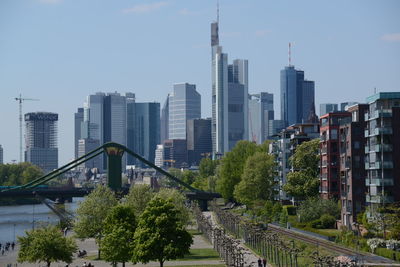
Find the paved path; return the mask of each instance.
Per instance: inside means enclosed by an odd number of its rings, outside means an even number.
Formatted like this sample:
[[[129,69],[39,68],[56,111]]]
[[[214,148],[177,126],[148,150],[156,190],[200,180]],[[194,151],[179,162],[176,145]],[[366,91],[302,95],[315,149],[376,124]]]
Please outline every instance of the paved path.
[[[193,265],[204,266],[212,264],[224,264],[223,260],[201,260],[191,261],[173,261],[165,262],[163,266],[172,266]],[[77,244],[80,250],[86,250],[89,256],[97,255],[98,251],[98,247],[93,239],[87,239],[83,241],[77,240]],[[15,266],[18,251],[19,247],[17,245],[15,251],[10,251],[1,257],[0,253],[0,267],[6,267],[8,263],[14,264],[13,267]],[[194,235],[194,240],[193,245],[190,247],[196,249],[205,248],[213,248],[211,244],[206,241],[199,235]],[[85,262],[89,264],[89,260],[77,258],[75,258],[72,264],[68,265],[71,267],[81,267]],[[131,263],[126,263],[125,267],[138,267],[142,266],[151,267],[159,266],[159,263],[155,262],[151,262],[147,264],[138,264],[134,265]],[[90,261],[90,263],[96,267],[111,267],[110,263],[102,261]],[[45,264],[40,264],[18,263],[18,267],[44,266]],[[52,263],[51,266],[60,267],[65,267],[66,263]],[[118,265],[122,267],[122,264]]]
[[[257,267],[258,265],[257,260],[258,262],[259,257],[247,247],[244,244],[243,240],[241,239],[236,239],[232,236],[228,235],[239,242],[239,246],[243,248],[244,252],[244,257],[245,267]],[[208,212],[203,212],[204,216],[209,219],[209,220],[214,227],[218,227],[221,228],[223,227],[219,225],[216,220],[215,215],[213,212],[207,211]],[[269,263],[267,266],[272,267]],[[224,233],[228,234],[227,232]]]

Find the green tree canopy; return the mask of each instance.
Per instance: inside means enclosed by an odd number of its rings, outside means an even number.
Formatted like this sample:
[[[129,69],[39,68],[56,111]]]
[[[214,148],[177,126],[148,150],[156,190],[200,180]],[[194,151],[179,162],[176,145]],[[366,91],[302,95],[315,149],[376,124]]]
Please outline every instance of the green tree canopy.
[[[196,178],[198,175],[198,174],[190,170],[184,170],[182,174],[182,176],[181,180],[186,183],[190,185],[191,185],[195,182]]]
[[[185,195],[184,195],[176,189],[168,188],[161,188],[159,192],[156,193],[155,197],[158,197],[166,200],[167,199],[171,199],[175,207],[180,213],[181,215],[180,220],[182,224],[186,226],[187,225],[191,222],[192,216],[190,210],[186,207],[185,203],[187,199],[186,199]]]
[[[75,232],[79,238],[95,238],[99,245],[103,235],[104,223],[105,219],[109,213],[112,207],[114,207],[118,202],[113,192],[108,187],[99,185],[95,188],[85,199],[84,201],[80,203],[76,213],[77,214],[74,229]],[[100,249],[99,252],[100,255]]]
[[[115,267],[118,262],[122,262],[123,266],[132,258],[134,250],[134,234],[136,227],[135,213],[132,207],[120,204],[112,208],[110,212],[107,216],[104,223],[104,229],[103,233],[104,237],[101,243],[101,249],[104,261],[111,262]]]
[[[257,150],[257,145],[251,142],[242,140],[242,141],[237,142],[236,146],[231,151],[226,153],[225,155],[221,160],[217,175],[217,191],[223,196],[225,200],[233,200],[234,198],[233,192],[236,185],[240,182],[243,171],[244,166],[246,161],[248,157],[254,154]]]
[[[132,207],[135,213],[136,218],[137,216],[138,218],[145,209],[148,203],[154,195],[154,193],[152,189],[149,185],[141,184],[136,184],[132,186],[131,187],[129,193],[126,198],[126,203],[127,205]]]
[[[252,207],[253,202],[257,200],[273,200],[276,192],[274,188],[275,184],[274,180],[275,172],[275,165],[273,156],[269,155],[264,152],[256,152],[255,154],[248,157],[246,161],[241,181],[236,185],[234,192],[234,196],[238,201]]]
[[[340,215],[340,210],[337,203],[333,200],[329,200],[317,198],[309,198],[301,203],[298,208],[297,212],[299,219],[299,221],[304,222],[309,222],[320,218],[323,214],[327,214],[332,216],[337,219]]]
[[[48,226],[50,227],[41,228],[29,231],[26,232],[26,236],[18,237],[18,241],[21,245],[18,255],[18,262],[30,262],[28,263],[45,262],[49,267],[52,262],[62,261],[67,263],[71,263],[73,258],[73,253],[77,251],[77,247],[74,239],[70,237],[64,237],[59,229],[53,226]]]
[[[202,158],[199,165],[199,176],[204,177],[214,176],[216,172],[216,167],[218,166],[219,162],[218,160],[213,160],[209,158]]]
[[[189,252],[189,248],[193,241],[191,235],[186,230],[180,219],[183,216],[178,209],[176,209],[171,199],[165,200],[157,196],[149,202],[147,207],[141,216],[134,236],[135,250],[133,261],[146,263],[153,260],[158,261],[162,267],[165,261],[182,257]]]
[[[27,183],[42,176],[43,176],[43,171],[38,167],[32,164],[27,162],[16,164],[0,164],[0,186],[11,186],[22,185]]]
[[[287,173],[287,183],[283,187],[286,193],[298,199],[302,200],[311,197],[316,197],[319,193],[319,171],[318,164],[320,159],[318,151],[319,151],[319,139],[315,139],[307,142],[304,142],[297,147],[295,153],[290,159],[294,172]]]

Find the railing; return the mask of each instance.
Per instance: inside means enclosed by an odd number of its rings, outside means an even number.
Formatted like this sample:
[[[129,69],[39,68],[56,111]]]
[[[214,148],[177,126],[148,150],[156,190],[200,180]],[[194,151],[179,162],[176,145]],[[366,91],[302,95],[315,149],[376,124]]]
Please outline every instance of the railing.
[[[370,185],[383,186],[381,185],[389,186],[393,186],[394,184],[394,183],[393,179],[387,178],[383,179],[376,178],[378,179],[366,179],[365,183],[368,187]]]

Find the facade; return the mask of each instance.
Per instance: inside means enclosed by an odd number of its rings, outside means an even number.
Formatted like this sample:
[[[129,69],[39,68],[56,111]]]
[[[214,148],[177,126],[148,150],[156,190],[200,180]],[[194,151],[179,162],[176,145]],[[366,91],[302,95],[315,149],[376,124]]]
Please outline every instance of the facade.
[[[160,142],[160,104],[155,102],[151,103],[135,103],[135,119],[136,123],[135,138],[135,152],[137,153],[149,161],[154,162],[155,158],[155,151],[157,146]],[[136,165],[140,166],[145,167],[140,161],[136,161]]]
[[[187,148],[187,143],[185,139],[167,139],[169,140],[165,140],[163,145],[164,149],[164,166],[166,167],[181,168],[186,168],[188,167]]]
[[[238,141],[247,139],[246,132],[246,128],[248,127],[248,123],[244,115],[245,114],[244,109],[244,102],[248,103],[248,97],[244,98],[243,93],[245,89],[244,85],[239,83],[229,83],[228,86],[228,147],[228,152],[235,146]]]
[[[273,99],[273,95],[266,92],[260,92],[262,93],[249,95],[248,106],[248,129],[249,135],[248,140],[261,144],[271,135],[269,129],[269,122],[274,119]]]
[[[100,144],[99,140],[85,138],[83,139],[78,140],[78,155],[76,156],[80,157],[99,147],[101,145]],[[100,155],[96,157],[85,162],[81,165],[80,164],[79,168],[86,169],[91,169],[96,168],[99,170],[103,169],[102,168],[102,159]]]
[[[135,94],[133,93],[126,93],[126,130],[127,130],[126,134],[127,138],[126,143],[127,148],[133,151],[135,151],[135,132],[136,126],[135,105]],[[135,158],[127,153],[126,157],[127,163],[125,164],[130,165],[134,165],[135,163]]]
[[[349,108],[348,111],[351,115],[351,117],[346,117],[340,120],[339,137],[340,143],[339,147],[340,155],[340,190],[341,212],[341,224],[349,229],[352,229],[352,227],[357,220],[357,214],[361,212],[365,206],[365,194],[366,190],[365,179],[366,175],[364,163],[365,159],[364,149],[365,145],[364,130],[366,126],[366,122],[364,119],[364,115],[368,108],[368,104],[359,104]]]
[[[275,155],[275,159],[277,163],[277,175],[275,179],[279,186],[277,189],[278,193],[277,199],[281,201],[286,201],[292,198],[288,195],[287,195],[283,188],[287,181],[287,174],[294,170],[289,160],[291,156],[293,156],[297,147],[304,142],[309,141],[316,138],[319,138],[319,123],[302,123],[290,126],[280,132],[277,136],[276,140],[270,144],[269,151]]]
[[[282,120],[268,120],[268,139],[272,139],[274,135],[276,135],[284,129],[285,129],[285,122]]]
[[[348,106],[349,107],[357,104],[357,102],[342,102],[344,103],[340,103],[340,111],[347,111]]]
[[[43,171],[48,172],[58,168],[58,154],[57,137],[58,133],[57,128],[58,114],[47,112],[36,112],[34,113],[29,113],[25,114],[26,131],[25,132],[25,161],[29,162],[40,167]]]
[[[315,85],[313,81],[308,81],[304,79],[304,71],[297,70],[291,65],[282,70],[280,76],[281,82],[281,120],[285,121],[285,126],[292,125],[298,123],[306,122],[309,116],[311,109],[315,102]]]
[[[320,116],[324,115],[330,112],[333,112],[338,111],[338,104],[326,103],[322,104],[320,104]]]
[[[380,92],[367,98],[369,109],[365,115],[366,123],[365,135],[366,139],[365,155],[366,183],[367,188],[366,205],[371,207],[373,211],[378,206],[386,203],[400,202],[400,196],[400,162],[400,92]]]
[[[192,119],[187,121],[187,134],[186,138],[187,142],[188,160],[189,166],[199,166],[201,159],[205,157],[210,157],[212,154],[212,149],[211,126],[211,118],[207,119]]]
[[[183,83],[179,84],[174,84],[174,91],[169,96],[169,115],[168,132],[169,130],[168,139],[186,139],[186,124],[187,120],[201,117],[201,98],[200,94],[196,90],[196,85],[187,83]]]
[[[1,145],[0,146],[0,164],[4,164],[3,157],[3,149]]]
[[[163,142],[163,141],[169,138],[169,93],[165,101],[161,110],[160,121],[160,138],[162,144]]]
[[[164,146],[160,144],[159,146],[158,144],[155,153],[155,162],[154,164],[158,167],[163,167],[164,165]]]
[[[351,117],[351,113],[347,112],[333,112],[321,116],[320,121],[320,192],[320,196],[324,199],[339,199],[340,187],[340,171],[339,135],[340,120]]]
[[[74,115],[74,140],[75,154],[75,159],[78,158],[78,149],[79,139],[81,139],[82,138],[81,131],[82,133],[81,129],[84,118],[84,109],[82,108],[78,108],[77,112]]]

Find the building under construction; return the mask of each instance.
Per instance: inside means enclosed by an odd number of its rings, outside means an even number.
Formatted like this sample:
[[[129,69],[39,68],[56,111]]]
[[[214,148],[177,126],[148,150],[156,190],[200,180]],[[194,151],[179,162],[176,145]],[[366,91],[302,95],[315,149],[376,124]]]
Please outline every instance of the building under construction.
[[[47,112],[35,112],[25,114],[26,131],[25,134],[25,161],[29,162],[40,167],[43,171],[48,172],[58,168],[58,154],[57,139],[58,133],[57,128],[58,114]]]

